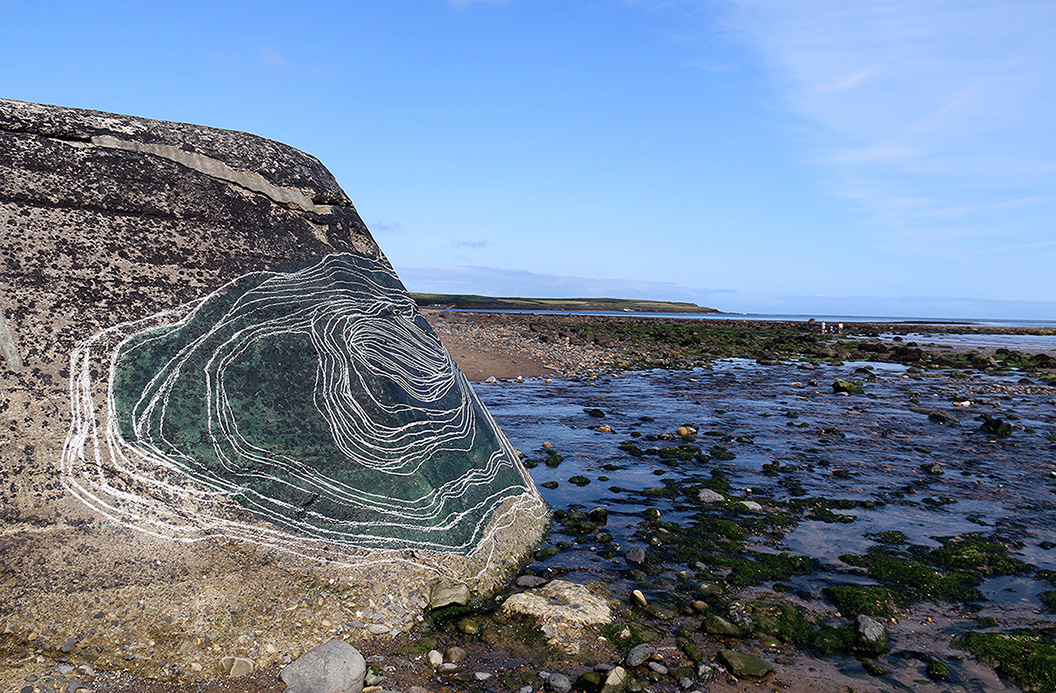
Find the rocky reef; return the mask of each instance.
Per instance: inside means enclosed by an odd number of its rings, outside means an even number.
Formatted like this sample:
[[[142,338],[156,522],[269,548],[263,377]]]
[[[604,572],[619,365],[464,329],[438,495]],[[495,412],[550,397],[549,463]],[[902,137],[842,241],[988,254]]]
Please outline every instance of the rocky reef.
[[[319,160],[287,146],[245,133],[0,99],[0,469],[3,473],[0,614],[10,640],[74,645],[98,663],[136,656],[141,675],[170,678],[207,651],[252,658],[258,665],[333,637],[397,634],[419,621],[431,588],[441,581],[484,593],[498,583],[542,535],[546,507],[510,446],[405,290],[344,192]]]

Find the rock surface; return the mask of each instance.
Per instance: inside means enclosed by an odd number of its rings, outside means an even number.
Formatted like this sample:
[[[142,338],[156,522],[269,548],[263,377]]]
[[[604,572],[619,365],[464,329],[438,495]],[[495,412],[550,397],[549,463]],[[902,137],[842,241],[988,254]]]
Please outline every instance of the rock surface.
[[[366,663],[364,657],[352,646],[341,640],[333,640],[314,647],[282,670],[280,677],[287,686],[288,693],[359,693],[363,690],[366,673]]]
[[[719,657],[733,675],[739,677],[762,678],[774,670],[774,666],[758,656],[733,650],[724,649],[719,651]]]
[[[858,650],[865,654],[874,656],[886,652],[890,645],[888,629],[876,619],[863,614],[856,617],[856,630],[858,637]]]
[[[486,593],[542,534],[546,509],[515,455],[410,299],[345,193],[317,158],[247,133],[0,99],[0,426],[11,433],[0,437],[1,544],[0,617],[11,637],[28,643],[47,622],[52,648],[80,636],[78,647],[149,677],[204,670],[216,651],[255,658],[261,667],[344,631],[359,638],[407,631],[420,619],[432,585],[446,579]]]
[[[608,600],[591,592],[586,586],[562,580],[554,580],[544,586],[531,591],[512,595],[503,603],[503,611],[510,614],[530,616],[536,621],[552,645],[574,654],[579,651],[581,642],[588,627],[605,625],[613,622],[613,613]]]

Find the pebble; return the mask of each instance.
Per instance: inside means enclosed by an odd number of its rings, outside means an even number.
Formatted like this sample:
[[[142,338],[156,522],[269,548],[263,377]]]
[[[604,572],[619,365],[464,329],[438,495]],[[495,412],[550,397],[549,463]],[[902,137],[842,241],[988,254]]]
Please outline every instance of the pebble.
[[[467,604],[470,598],[470,591],[469,587],[463,584],[455,584],[444,581],[442,581],[433,587],[430,594],[429,605],[429,609],[436,609],[453,604],[462,605]]]
[[[725,496],[715,491],[706,488],[699,491],[698,497],[701,502],[708,503],[721,502],[726,500]]]
[[[521,575],[515,582],[516,586],[525,589],[530,589],[540,587],[547,584],[548,580],[539,576],[529,575]]]
[[[641,565],[645,563],[646,557],[646,552],[644,548],[636,547],[627,551],[625,557],[627,562],[636,565]]]
[[[427,662],[431,668],[436,669],[444,662],[443,654],[436,650],[430,650],[427,654]]]
[[[226,656],[221,659],[221,666],[225,673],[231,678],[238,678],[254,672],[255,666],[253,660],[240,656]]]
[[[652,671],[658,674],[662,675],[666,675],[668,672],[668,668],[662,664],[658,662],[651,662],[653,661],[647,663],[647,667]]]
[[[639,606],[644,607],[648,604],[647,600],[644,594],[640,590],[636,589],[632,591],[631,596],[632,602]]]
[[[758,512],[763,510],[763,506],[755,501],[741,501],[741,505],[742,505],[749,510],[754,512]]]
[[[609,671],[604,682],[604,687],[609,688],[622,689],[626,684],[628,680],[628,672],[622,666],[616,666]]]
[[[568,677],[560,673],[551,673],[546,680],[546,688],[554,693],[569,693],[572,689],[572,682]]]
[[[474,678],[478,681],[485,681],[491,678],[492,674],[488,672],[483,672],[479,671],[474,673]]]
[[[444,662],[449,663],[458,663],[462,661],[467,657],[467,652],[462,648],[457,646],[453,646],[446,649],[443,656]]]
[[[639,666],[646,662],[656,651],[655,647],[648,643],[641,643],[631,648],[625,659],[625,664],[631,668]]]

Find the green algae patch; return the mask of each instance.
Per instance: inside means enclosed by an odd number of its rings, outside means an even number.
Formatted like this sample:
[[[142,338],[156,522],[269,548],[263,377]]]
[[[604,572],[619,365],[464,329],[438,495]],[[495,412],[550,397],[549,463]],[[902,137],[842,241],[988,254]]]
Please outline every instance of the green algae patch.
[[[932,549],[918,545],[904,546],[890,544],[870,547],[864,555],[843,555],[840,559],[849,564],[866,569],[869,576],[895,595],[894,604],[905,606],[917,601],[976,602],[984,598],[978,588],[984,578],[1005,575],[1019,575],[1034,572],[1034,567],[1009,555],[1009,547],[996,538],[974,533],[963,537],[944,539],[942,546]],[[851,599],[851,590],[843,589],[836,592],[839,598]],[[901,537],[891,535],[888,539],[901,541]]]
[[[971,653],[982,662],[995,669],[998,674],[1029,692],[1056,692],[1056,628],[1042,629],[1023,629],[1005,633],[989,633],[971,632],[962,634],[954,639],[953,646]]]
[[[601,634],[611,642],[614,648],[623,657],[635,646],[642,643],[653,642],[661,639],[661,634],[654,630],[632,622],[616,622],[602,627]]]
[[[893,545],[900,545],[909,543],[907,535],[900,531],[896,530],[889,530],[876,533],[865,534],[866,536],[882,544]]]
[[[849,564],[867,569],[868,576],[899,594],[900,601],[907,603],[926,600],[952,602],[979,601],[983,595],[976,587],[982,582],[979,577],[963,572],[944,573],[931,566],[908,557],[904,554],[886,551],[874,551],[875,547],[864,555],[843,555],[840,559]]]
[[[730,672],[735,676],[740,677],[762,678],[774,670],[774,666],[762,658],[746,653],[723,649],[718,654],[719,658]]]
[[[803,575],[814,571],[817,567],[816,561],[808,557],[791,555],[787,553],[769,553],[748,551],[742,556],[713,555],[708,564],[729,569],[730,573],[726,579],[730,585],[741,587],[753,586],[776,580],[784,580],[794,575]]]
[[[962,539],[948,541],[942,546],[931,551],[928,556],[929,562],[939,567],[950,569],[972,571],[987,575],[1012,575],[1028,573],[1034,570],[1033,566],[1010,556],[1006,546],[994,539],[976,534],[971,534]]]
[[[891,617],[900,611],[900,607],[904,605],[904,596],[893,590],[882,587],[847,584],[828,586],[823,591],[825,596],[845,614],[862,615],[873,617]]]
[[[861,382],[859,381],[836,380],[832,386],[834,393],[845,393],[859,395],[864,395],[865,393]]]

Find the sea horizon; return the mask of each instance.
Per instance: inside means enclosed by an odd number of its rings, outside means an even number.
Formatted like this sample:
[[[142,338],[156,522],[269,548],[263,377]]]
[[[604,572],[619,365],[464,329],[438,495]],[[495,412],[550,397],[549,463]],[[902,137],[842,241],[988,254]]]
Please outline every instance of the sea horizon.
[[[439,312],[470,313],[606,316],[619,317],[631,316],[646,318],[671,319],[778,321],[807,322],[811,319],[832,324],[847,323],[883,323],[913,325],[954,325],[1000,327],[1035,328],[1039,329],[1056,328],[1056,319],[980,318],[944,318],[901,316],[869,316],[838,314],[832,315],[793,313],[789,314],[775,313],[742,313],[738,312],[724,313],[683,313],[620,311],[586,311],[506,309],[429,308]]]

